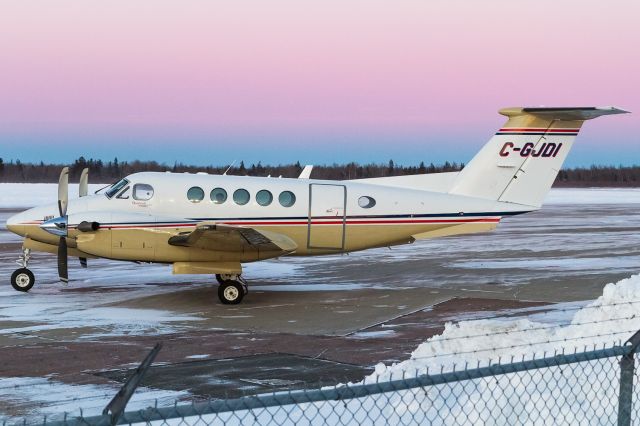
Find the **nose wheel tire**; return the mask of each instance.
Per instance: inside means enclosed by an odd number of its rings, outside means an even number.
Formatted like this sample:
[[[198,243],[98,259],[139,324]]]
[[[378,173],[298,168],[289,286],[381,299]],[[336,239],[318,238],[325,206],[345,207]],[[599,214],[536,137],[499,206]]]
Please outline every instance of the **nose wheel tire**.
[[[245,294],[244,288],[241,283],[233,281],[227,281],[219,285],[218,290],[218,296],[221,302],[221,303],[230,305],[239,304],[242,300]]]
[[[16,291],[27,292],[32,288],[35,283],[35,278],[33,274],[29,269],[25,268],[20,268],[13,272],[11,279],[11,285]]]

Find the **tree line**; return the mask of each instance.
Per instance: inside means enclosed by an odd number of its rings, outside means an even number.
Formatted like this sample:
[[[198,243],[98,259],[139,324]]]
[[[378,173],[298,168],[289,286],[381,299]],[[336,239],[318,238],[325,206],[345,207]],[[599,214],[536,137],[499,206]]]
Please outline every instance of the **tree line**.
[[[137,172],[147,171],[189,173],[203,172],[211,174],[221,174],[225,172],[232,175],[297,177],[304,167],[299,163],[280,165],[264,165],[260,163],[248,165],[242,162],[235,166],[196,166],[177,163],[170,165],[153,161],[120,161],[116,158],[108,162],[80,157],[70,165],[70,178],[72,182],[78,180],[82,169],[89,167],[91,183],[109,183],[129,174]],[[337,180],[367,178],[459,171],[464,167],[464,163],[448,162],[437,165],[431,163],[427,165],[423,162],[416,166],[399,165],[392,160],[385,164],[359,164],[355,163],[314,166],[312,177],[318,179]],[[569,168],[561,170],[553,185],[557,187],[640,187],[640,166],[592,166],[587,168]],[[6,162],[0,157],[0,182],[38,183],[57,182],[63,164],[23,163],[18,160]]]

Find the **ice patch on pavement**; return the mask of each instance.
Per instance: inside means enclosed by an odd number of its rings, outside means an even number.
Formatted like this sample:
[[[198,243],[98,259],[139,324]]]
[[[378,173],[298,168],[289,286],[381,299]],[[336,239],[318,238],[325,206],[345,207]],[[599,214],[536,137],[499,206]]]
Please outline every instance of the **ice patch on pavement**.
[[[313,291],[340,291],[353,290],[365,288],[371,288],[371,286],[366,286],[361,284],[355,283],[324,284],[320,283],[315,283],[311,284],[293,284],[271,285],[253,285],[252,288],[257,291],[259,290],[266,291],[304,292]]]
[[[596,271],[601,269],[608,270],[614,268],[618,270],[630,269],[635,270],[640,264],[640,256],[623,256],[613,258],[609,257],[605,258],[594,258],[596,257],[578,259],[574,258],[515,259],[501,260],[480,260],[474,261],[452,262],[451,266],[460,268],[479,269],[528,269],[579,270],[577,271],[592,270]]]
[[[102,337],[145,334],[149,333],[160,334],[170,334],[178,331],[178,327],[173,327],[172,323],[203,320],[202,318],[184,315],[180,315],[167,311],[147,309],[135,309],[111,307],[100,307],[84,309],[75,311],[57,312],[53,318],[44,312],[53,313],[49,306],[42,304],[35,304],[23,309],[16,307],[9,307],[0,309],[0,317],[7,321],[18,322],[32,322],[38,320],[43,322],[36,325],[13,327],[0,328],[0,334],[22,334],[27,335],[48,330],[53,330],[61,328],[97,329],[101,332],[85,332],[78,338],[85,339]]]
[[[62,419],[65,412],[69,413],[69,417],[80,415],[80,407],[84,416],[100,415],[104,408],[119,390],[119,386],[87,384],[83,385],[68,384],[49,378],[19,377],[4,378],[0,377],[0,399],[4,404],[0,404],[1,408],[10,407],[11,413],[0,413],[0,420],[7,421],[21,419],[26,417],[33,420],[42,419],[47,415],[47,421]],[[173,405],[176,400],[184,399],[190,396],[188,392],[180,391],[159,390],[143,387],[139,387],[133,395],[127,406],[127,410],[139,410],[155,406],[157,402],[158,407]]]
[[[393,330],[381,330],[379,331],[368,331],[357,332],[347,337],[349,338],[359,340],[379,338],[386,338],[395,336],[397,333]]]
[[[165,265],[137,265],[138,273],[132,274],[128,263],[103,260],[91,261],[91,269],[71,269],[72,282],[67,287],[57,282],[55,267],[48,267],[39,261],[33,270],[37,277],[36,286],[28,293],[15,292],[10,285],[0,286],[0,321],[4,322],[0,335],[11,335],[36,336],[40,333],[58,329],[77,329],[76,339],[83,339],[125,335],[152,334],[167,334],[176,332],[203,318],[193,315],[187,315],[163,309],[149,309],[111,306],[141,297],[177,291],[176,285],[162,285],[163,281],[169,284],[181,278],[172,275]],[[155,279],[159,284],[149,286]],[[205,277],[209,282],[212,277]],[[197,276],[192,281],[197,281]]]
[[[248,263],[243,265],[243,276],[248,277],[252,280],[261,280],[265,279],[270,280],[276,279],[281,280],[287,280],[297,276],[302,276],[304,273],[304,266],[290,258],[282,258],[284,259],[267,260],[258,262]]]
[[[211,355],[207,354],[197,354],[199,355],[194,355],[186,356],[185,359],[192,359],[197,360],[206,359],[210,358]]]

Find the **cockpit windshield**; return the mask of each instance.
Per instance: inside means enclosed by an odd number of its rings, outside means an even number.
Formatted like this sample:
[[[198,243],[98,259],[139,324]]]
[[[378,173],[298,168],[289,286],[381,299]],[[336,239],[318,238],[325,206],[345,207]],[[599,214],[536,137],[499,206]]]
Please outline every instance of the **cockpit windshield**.
[[[108,198],[112,198],[114,196],[123,188],[130,183],[127,179],[123,179],[113,184],[105,193]]]

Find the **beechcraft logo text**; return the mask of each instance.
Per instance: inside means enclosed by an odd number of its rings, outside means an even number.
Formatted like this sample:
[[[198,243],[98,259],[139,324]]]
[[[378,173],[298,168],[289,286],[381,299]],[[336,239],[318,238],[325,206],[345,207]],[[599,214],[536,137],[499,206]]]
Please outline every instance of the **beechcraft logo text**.
[[[499,153],[501,157],[507,157],[513,153],[515,155],[519,154],[522,157],[555,157],[560,151],[563,144],[561,143],[544,143],[538,148],[535,147],[534,143],[525,143],[522,147],[518,147],[512,142],[506,142],[502,147]]]

